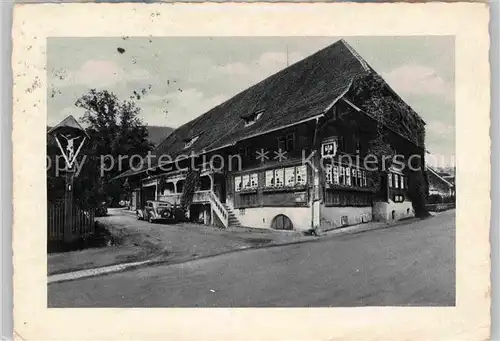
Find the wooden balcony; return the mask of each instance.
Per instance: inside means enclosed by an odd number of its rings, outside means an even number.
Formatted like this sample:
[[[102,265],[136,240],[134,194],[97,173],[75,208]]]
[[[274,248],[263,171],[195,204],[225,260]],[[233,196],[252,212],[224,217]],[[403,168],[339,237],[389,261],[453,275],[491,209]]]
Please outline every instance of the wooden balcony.
[[[193,203],[196,204],[209,203],[210,201],[210,190],[201,190],[195,192],[193,198]],[[158,196],[158,200],[161,201],[165,201],[170,203],[179,205],[181,200],[182,194],[180,193],[170,193],[172,194],[160,195]]]

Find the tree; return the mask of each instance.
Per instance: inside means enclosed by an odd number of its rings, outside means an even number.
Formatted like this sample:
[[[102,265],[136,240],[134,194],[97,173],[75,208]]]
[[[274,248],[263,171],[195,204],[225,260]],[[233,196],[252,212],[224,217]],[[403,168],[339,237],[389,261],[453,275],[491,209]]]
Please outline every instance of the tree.
[[[90,138],[85,150],[87,157],[82,173],[79,177],[78,186],[75,182],[75,198],[77,194],[91,202],[98,202],[102,200],[107,200],[113,205],[119,201],[123,191],[124,180],[110,180],[130,168],[130,159],[134,154],[139,156],[132,159],[140,163],[140,157],[144,158],[153,147],[148,140],[148,132],[140,117],[140,109],[130,100],[120,101],[116,95],[106,90],[98,91],[92,89],[81,97],[74,103],[77,107],[85,109],[85,113],[81,120]],[[101,171],[103,159],[105,166],[110,169]],[[111,160],[113,160],[113,167],[111,167]],[[132,165],[137,166],[137,162]]]
[[[382,182],[382,178],[385,177],[395,154],[395,151],[392,147],[387,141],[387,136],[378,128],[376,137],[369,142],[368,149],[368,155],[372,155],[378,162],[376,169],[372,171],[371,177],[373,182],[374,189],[378,192],[381,188]],[[378,122],[376,126],[381,126]]]

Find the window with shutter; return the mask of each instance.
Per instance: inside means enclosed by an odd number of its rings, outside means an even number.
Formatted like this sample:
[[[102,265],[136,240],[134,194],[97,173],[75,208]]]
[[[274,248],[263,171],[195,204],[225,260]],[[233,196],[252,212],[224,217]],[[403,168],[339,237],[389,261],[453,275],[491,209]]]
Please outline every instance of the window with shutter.
[[[273,170],[269,170],[265,172],[265,186],[268,187],[274,187],[274,172]]]
[[[346,179],[346,185],[351,186],[351,174],[350,167],[346,167],[345,169]]]
[[[238,192],[242,189],[242,180],[241,176],[237,176],[234,178],[235,182],[235,191]]]
[[[333,168],[333,183],[335,184],[339,184],[339,167],[336,165],[334,165]]]
[[[282,167],[281,169],[276,169],[274,172],[275,187],[282,187],[284,184],[284,170]]]
[[[296,166],[296,184],[303,185],[305,185],[307,182],[307,170],[306,165]]]
[[[285,168],[284,173],[285,171],[285,185],[288,186],[294,186],[295,184],[295,168],[293,167],[288,167],[290,168]]]
[[[250,175],[250,188],[257,188],[258,186],[258,174],[256,173],[254,173]]]
[[[250,176],[248,175],[244,175],[242,176],[242,180],[243,186],[242,184],[243,189],[247,189],[250,188]]]

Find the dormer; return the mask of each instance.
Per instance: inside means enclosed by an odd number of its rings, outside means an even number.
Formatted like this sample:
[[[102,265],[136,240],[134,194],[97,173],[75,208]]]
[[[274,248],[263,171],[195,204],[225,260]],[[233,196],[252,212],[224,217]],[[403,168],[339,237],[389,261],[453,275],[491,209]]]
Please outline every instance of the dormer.
[[[197,134],[197,135],[191,137],[184,140],[185,146],[184,144],[184,149],[188,149],[188,148],[192,147],[193,144],[197,141],[201,134]]]
[[[264,109],[260,109],[250,114],[248,114],[240,117],[244,120],[245,124],[245,127],[251,126],[253,124],[261,117],[264,112]]]

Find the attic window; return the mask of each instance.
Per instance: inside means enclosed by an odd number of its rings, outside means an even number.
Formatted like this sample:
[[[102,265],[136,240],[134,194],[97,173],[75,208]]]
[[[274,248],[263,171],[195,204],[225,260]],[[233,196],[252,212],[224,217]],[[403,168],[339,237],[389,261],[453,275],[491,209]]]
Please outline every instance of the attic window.
[[[185,140],[185,144],[184,149],[190,148],[197,140],[199,137],[199,135],[195,136],[190,139]]]
[[[264,112],[264,110],[258,110],[248,115],[242,116],[242,120],[243,119],[245,123],[245,127],[251,126],[253,124],[261,117]]]

